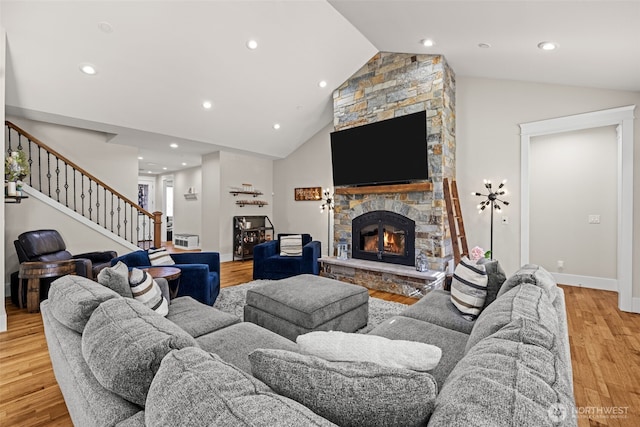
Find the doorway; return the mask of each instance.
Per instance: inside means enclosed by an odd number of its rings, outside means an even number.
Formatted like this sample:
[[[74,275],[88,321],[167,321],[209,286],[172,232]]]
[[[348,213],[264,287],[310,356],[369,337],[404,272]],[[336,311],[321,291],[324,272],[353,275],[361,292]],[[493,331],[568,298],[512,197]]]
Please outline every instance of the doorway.
[[[617,140],[617,263],[616,269],[619,310],[631,312],[640,312],[640,307],[634,307],[632,291],[633,254],[633,115],[635,105],[533,122],[520,124],[521,130],[521,264],[530,263],[530,161],[531,137],[609,126],[616,126]]]

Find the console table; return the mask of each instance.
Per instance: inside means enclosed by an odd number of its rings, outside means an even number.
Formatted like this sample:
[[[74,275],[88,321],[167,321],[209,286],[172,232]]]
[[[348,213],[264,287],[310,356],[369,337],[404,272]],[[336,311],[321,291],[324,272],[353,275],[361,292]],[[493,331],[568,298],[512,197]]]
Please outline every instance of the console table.
[[[23,308],[23,285],[24,279],[27,279],[27,310],[30,314],[39,312],[40,294],[40,279],[63,276],[69,274],[76,274],[76,260],[65,260],[63,261],[35,262],[24,262],[20,264],[19,273],[19,286],[18,291],[20,308]]]

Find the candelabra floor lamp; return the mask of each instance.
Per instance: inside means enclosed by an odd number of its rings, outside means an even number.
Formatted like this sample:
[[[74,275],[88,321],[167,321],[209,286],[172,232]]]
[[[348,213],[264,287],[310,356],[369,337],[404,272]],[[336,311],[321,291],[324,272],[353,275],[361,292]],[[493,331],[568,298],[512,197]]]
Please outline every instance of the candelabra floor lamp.
[[[493,259],[493,238],[494,210],[499,214],[502,210],[501,202],[505,206],[509,206],[509,202],[500,199],[501,196],[505,196],[507,193],[505,188],[506,180],[503,180],[495,191],[493,190],[491,181],[485,179],[484,182],[485,188],[488,192],[488,194],[483,194],[479,192],[472,192],[471,195],[485,197],[486,199],[481,202],[477,207],[479,213],[482,213],[486,208],[490,206],[490,212],[491,216],[490,221],[490,251],[489,251],[491,259]]]
[[[323,194],[323,200],[322,198],[323,203],[321,206],[321,213],[324,213],[326,209],[328,212],[327,219],[328,217],[328,222],[327,231],[328,235],[327,246],[327,255],[331,256],[330,249],[331,251],[331,213],[334,209],[334,199],[331,193],[329,188],[326,188]]]

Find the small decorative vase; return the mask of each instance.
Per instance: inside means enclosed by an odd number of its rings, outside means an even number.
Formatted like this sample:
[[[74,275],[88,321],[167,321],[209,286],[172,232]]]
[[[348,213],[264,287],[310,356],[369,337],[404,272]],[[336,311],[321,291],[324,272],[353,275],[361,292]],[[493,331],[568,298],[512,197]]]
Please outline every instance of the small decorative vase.
[[[10,196],[15,196],[17,195],[16,188],[16,182],[14,181],[9,181],[7,187],[7,195]]]
[[[415,266],[417,271],[422,272],[426,272],[429,270],[428,267],[428,260],[426,256],[422,252],[417,256]]]

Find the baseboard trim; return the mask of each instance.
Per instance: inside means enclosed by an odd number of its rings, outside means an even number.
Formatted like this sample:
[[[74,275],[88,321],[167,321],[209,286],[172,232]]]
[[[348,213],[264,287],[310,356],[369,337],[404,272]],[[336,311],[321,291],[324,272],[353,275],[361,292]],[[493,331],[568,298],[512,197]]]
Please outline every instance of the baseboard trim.
[[[558,273],[552,273],[557,283],[571,286],[584,287],[586,288],[602,290],[618,292],[618,283],[617,279],[606,278]]]
[[[632,299],[632,312],[640,314],[640,297],[635,297],[633,298]]]
[[[221,252],[220,257],[220,261],[222,262],[226,262],[233,261],[233,255],[232,253],[228,253],[222,254]]]

